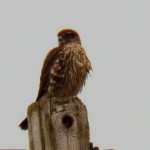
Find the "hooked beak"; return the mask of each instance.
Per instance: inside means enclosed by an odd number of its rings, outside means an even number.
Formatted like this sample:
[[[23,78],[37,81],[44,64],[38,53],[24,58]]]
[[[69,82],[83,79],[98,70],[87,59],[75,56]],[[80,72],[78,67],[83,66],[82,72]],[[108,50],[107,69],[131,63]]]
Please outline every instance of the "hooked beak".
[[[61,40],[62,42],[62,36],[58,36],[59,43]]]

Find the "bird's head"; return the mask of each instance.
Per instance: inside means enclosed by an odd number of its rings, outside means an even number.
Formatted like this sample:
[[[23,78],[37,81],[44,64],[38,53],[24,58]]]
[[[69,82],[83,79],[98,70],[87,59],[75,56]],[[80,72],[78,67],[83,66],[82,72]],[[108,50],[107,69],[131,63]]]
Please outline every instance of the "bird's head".
[[[80,38],[77,32],[71,29],[65,29],[61,30],[57,35],[58,35],[59,46],[60,46],[70,43],[76,43],[81,44]]]

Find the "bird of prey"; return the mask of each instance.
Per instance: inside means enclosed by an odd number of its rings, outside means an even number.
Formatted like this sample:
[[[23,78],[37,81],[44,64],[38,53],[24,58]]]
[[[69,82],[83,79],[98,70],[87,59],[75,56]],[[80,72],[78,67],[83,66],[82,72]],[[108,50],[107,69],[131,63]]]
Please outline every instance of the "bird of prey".
[[[91,64],[89,60],[83,47],[82,47],[80,38],[78,33],[75,31],[71,29],[63,29],[57,34],[58,36],[58,47],[52,49],[47,55],[45,59],[41,73],[39,89],[36,101],[38,101],[42,99],[42,98],[46,96],[53,97],[71,97],[75,96],[81,91],[84,84],[85,84],[86,78],[91,69],[92,69]],[[26,130],[28,129],[27,118],[25,118],[20,124],[21,129]]]

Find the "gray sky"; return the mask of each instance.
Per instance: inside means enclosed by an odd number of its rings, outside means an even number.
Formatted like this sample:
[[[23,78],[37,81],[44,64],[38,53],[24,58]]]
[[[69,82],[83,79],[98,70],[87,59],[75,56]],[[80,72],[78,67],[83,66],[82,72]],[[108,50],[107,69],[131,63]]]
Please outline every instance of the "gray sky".
[[[41,68],[45,57],[49,50],[57,45],[57,35],[58,31],[64,28],[72,28],[78,31],[80,34],[83,46],[86,50],[88,56],[92,63],[93,71],[85,87],[79,96],[87,107],[90,126],[91,141],[97,146],[101,148],[113,148],[117,150],[133,150],[150,149],[150,71],[150,5],[150,0],[86,0],[61,0],[57,1],[43,0],[44,1],[36,0],[0,0],[0,69],[1,67],[0,79],[0,148],[28,148],[28,133],[20,130],[18,125],[26,115],[26,109],[28,105],[34,101],[37,95]]]

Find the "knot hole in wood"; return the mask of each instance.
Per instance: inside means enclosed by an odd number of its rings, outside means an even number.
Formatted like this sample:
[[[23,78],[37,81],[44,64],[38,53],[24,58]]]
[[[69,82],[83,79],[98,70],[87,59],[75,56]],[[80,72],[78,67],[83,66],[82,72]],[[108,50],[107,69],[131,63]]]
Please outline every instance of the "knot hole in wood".
[[[67,114],[63,116],[62,119],[62,124],[68,129],[72,127],[74,121],[73,117]]]

